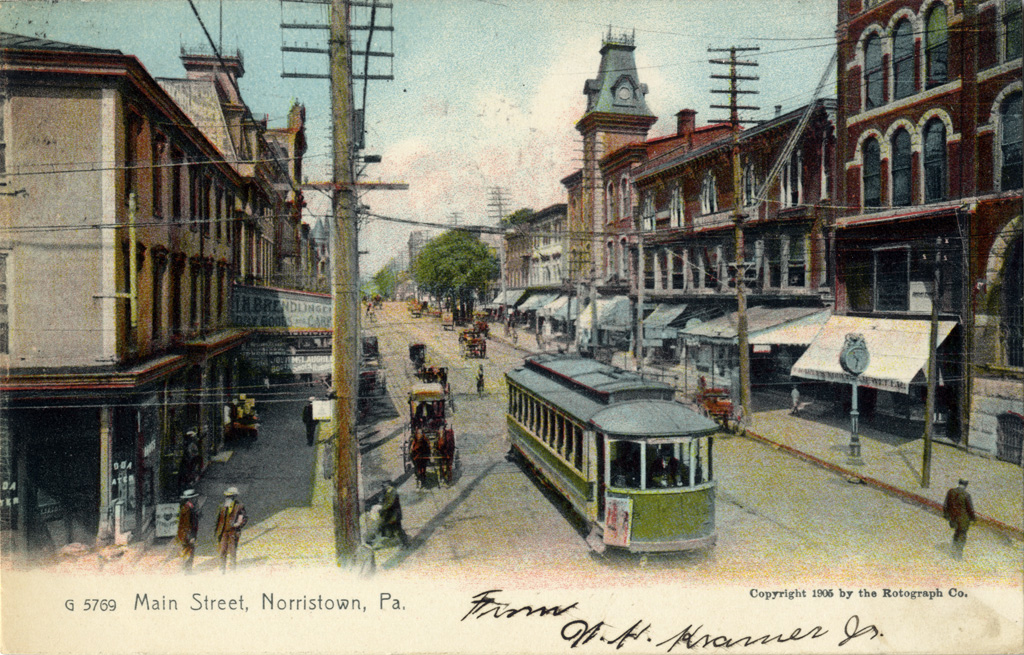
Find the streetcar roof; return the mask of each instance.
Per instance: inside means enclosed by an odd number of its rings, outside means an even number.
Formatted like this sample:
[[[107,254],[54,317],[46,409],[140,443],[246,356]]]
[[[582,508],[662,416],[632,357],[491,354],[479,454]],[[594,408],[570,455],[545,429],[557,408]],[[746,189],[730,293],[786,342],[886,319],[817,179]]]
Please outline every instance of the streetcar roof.
[[[677,402],[665,400],[634,400],[608,406],[591,418],[591,422],[601,431],[610,435],[641,435],[647,437],[682,435],[692,436],[715,433],[719,428],[718,424]]]
[[[670,397],[673,392],[671,387],[663,383],[644,379],[634,373],[592,359],[569,355],[544,354],[530,357],[525,360],[526,368],[535,370],[549,377],[556,378],[583,391],[595,394],[605,402],[624,399],[628,396]]]

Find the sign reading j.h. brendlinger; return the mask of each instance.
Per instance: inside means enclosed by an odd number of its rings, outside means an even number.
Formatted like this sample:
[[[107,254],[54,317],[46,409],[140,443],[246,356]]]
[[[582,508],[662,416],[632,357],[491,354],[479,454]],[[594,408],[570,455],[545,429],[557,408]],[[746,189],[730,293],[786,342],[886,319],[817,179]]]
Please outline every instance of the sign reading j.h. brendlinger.
[[[331,329],[331,315],[332,309],[329,295],[270,288],[235,285],[232,290],[231,317],[233,325],[237,327],[264,328],[319,329],[327,330]]]

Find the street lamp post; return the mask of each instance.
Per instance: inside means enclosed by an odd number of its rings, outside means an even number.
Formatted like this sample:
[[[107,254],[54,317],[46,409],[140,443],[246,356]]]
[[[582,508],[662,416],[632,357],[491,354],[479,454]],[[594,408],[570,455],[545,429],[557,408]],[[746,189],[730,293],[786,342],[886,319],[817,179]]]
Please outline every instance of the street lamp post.
[[[858,391],[860,375],[866,370],[870,362],[870,355],[863,335],[850,333],[846,335],[844,344],[839,355],[839,362],[841,367],[852,376],[851,431],[851,437],[849,445],[849,457],[856,463],[860,463],[861,449],[858,427]]]

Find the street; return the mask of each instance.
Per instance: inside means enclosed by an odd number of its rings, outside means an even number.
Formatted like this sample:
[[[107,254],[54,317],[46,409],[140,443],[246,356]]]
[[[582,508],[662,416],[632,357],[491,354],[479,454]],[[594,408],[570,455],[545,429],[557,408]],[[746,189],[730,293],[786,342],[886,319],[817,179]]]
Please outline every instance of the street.
[[[707,553],[640,558],[591,555],[580,522],[553,494],[547,494],[535,478],[506,461],[504,372],[518,364],[526,353],[495,337],[489,340],[486,360],[460,358],[457,332],[442,330],[436,319],[412,319],[400,303],[388,303],[376,323],[366,329],[378,336],[389,373],[389,395],[400,416],[377,423],[367,430],[361,443],[372,444],[361,456],[364,499],[377,491],[382,478],[395,478],[405,482],[399,487],[412,547],[389,560],[387,567],[442,569],[461,566],[479,570],[568,571],[602,575],[701,576],[718,581],[776,574],[812,578],[837,576],[858,580],[970,578],[994,581],[1020,576],[1021,543],[981,527],[972,529],[965,561],[955,562],[950,559],[950,529],[939,516],[744,437],[718,438],[716,451],[718,545]],[[451,489],[416,490],[408,476],[403,476],[401,453],[404,397],[412,372],[407,359],[409,342],[428,343],[428,362],[449,367],[449,378],[456,396],[455,428],[463,466],[462,474]],[[487,393],[476,398],[474,383],[477,364],[484,363]],[[519,344],[535,345],[533,336],[523,332]]]

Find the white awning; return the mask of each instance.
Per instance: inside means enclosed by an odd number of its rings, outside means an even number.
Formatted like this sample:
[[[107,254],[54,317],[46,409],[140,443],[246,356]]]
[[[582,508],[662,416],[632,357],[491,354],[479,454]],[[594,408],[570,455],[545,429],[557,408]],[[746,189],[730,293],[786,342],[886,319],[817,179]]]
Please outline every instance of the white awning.
[[[503,292],[499,292],[492,302],[491,304],[499,306],[502,305],[514,305],[522,296],[525,292],[525,289],[507,289]]]
[[[811,344],[820,332],[831,315],[831,310],[826,310],[798,320],[766,330],[749,339],[750,345],[804,346]]]
[[[559,298],[545,306],[540,310],[541,314],[550,318],[561,321],[574,320],[578,314],[577,300],[575,297],[561,296]]]
[[[764,332],[797,322],[814,314],[822,312],[822,308],[804,307],[786,307],[774,308],[755,306],[747,309],[747,334],[751,341]],[[679,331],[685,337],[707,342],[737,344],[737,312],[731,313]]]
[[[644,331],[644,346],[662,346],[664,339],[675,339],[680,328],[668,326],[686,311],[687,305],[683,304],[658,304],[652,313],[643,320]]]
[[[518,311],[523,312],[539,310],[542,307],[557,299],[558,294],[543,293],[539,293],[531,296],[518,307]]]
[[[601,329],[623,331],[628,331],[630,327],[630,305],[629,298],[625,296],[616,296],[611,298],[597,298],[597,304],[598,324]],[[579,328],[586,330],[591,329],[592,310],[588,306],[581,311],[579,317]]]
[[[793,366],[791,374],[796,377],[852,384],[853,377],[842,369],[839,363],[839,355],[848,333],[863,334],[869,354],[869,365],[863,374],[859,376],[859,385],[906,394],[912,381],[919,376],[927,363],[930,337],[930,324],[929,320],[886,319],[842,316],[831,316],[804,354]],[[937,345],[944,341],[956,325],[954,321],[939,321]]]

